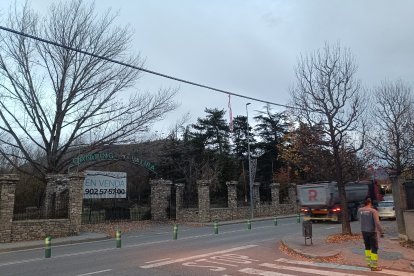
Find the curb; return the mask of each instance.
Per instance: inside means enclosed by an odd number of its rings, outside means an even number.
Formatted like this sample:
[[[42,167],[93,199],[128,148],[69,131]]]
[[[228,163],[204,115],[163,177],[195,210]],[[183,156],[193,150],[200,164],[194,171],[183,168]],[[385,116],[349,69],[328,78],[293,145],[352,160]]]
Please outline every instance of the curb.
[[[342,251],[341,250],[337,250],[333,251],[334,252],[330,254],[318,255],[314,254],[306,253],[298,249],[293,248],[289,246],[287,242],[283,240],[281,240],[281,244],[290,251],[295,253],[303,257],[304,257],[312,259],[316,259],[329,258],[336,257],[341,254]]]
[[[297,214],[291,214],[293,215],[280,216],[272,217],[254,218],[250,220],[252,222],[263,221],[273,220],[275,218],[280,219],[289,218],[293,218],[297,217]],[[249,220],[249,219],[242,219],[244,220],[239,220],[221,221],[217,221],[218,223],[218,225],[224,225],[239,224],[246,223],[247,220]],[[214,224],[214,222],[208,222],[210,223],[205,223],[202,225],[207,226],[213,226]]]
[[[52,243],[52,247],[54,246],[58,246],[65,245],[82,243],[98,241],[103,240],[108,240],[113,238],[109,236],[104,237],[92,238],[80,240],[72,240],[57,242]],[[25,246],[23,246],[25,245],[6,248],[0,248],[0,253],[5,253],[10,252],[23,250],[38,249],[43,249],[44,247],[43,241],[42,244],[29,245]]]

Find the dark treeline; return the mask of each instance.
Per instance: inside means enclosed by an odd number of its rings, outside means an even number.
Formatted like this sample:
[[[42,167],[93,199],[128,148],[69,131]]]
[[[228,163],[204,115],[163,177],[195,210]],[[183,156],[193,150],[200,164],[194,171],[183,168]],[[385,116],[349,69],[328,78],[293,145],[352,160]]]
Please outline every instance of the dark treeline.
[[[261,182],[261,201],[268,201],[268,187],[270,183],[279,183],[284,187],[289,183],[301,183],[310,181],[333,180],[334,164],[332,152],[330,151],[320,127],[296,123],[292,116],[285,112],[276,112],[266,106],[262,111],[256,111],[253,122],[248,126],[246,116],[236,116],[233,121],[233,129],[230,130],[229,123],[225,118],[225,110],[220,110],[216,108],[205,108],[205,117],[197,119],[197,123],[186,125],[181,125],[164,140],[164,144],[157,167],[158,176],[172,180],[177,183],[185,183],[187,192],[196,192],[196,181],[200,179],[208,179],[212,181],[211,193],[213,198],[225,198],[226,188],[225,182],[235,180],[239,182],[238,187],[239,200],[247,199],[249,194],[248,173],[248,130],[251,150],[252,170],[255,177],[254,182]],[[356,154],[346,156],[349,173],[348,180],[362,177],[365,172],[363,161],[358,158]]]

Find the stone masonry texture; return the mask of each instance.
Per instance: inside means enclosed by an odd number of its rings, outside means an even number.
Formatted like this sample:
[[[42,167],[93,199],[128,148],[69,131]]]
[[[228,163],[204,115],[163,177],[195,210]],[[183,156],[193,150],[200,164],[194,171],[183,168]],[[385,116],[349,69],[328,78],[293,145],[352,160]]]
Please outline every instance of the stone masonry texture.
[[[43,239],[47,236],[56,237],[60,237],[79,234],[81,223],[81,219],[83,196],[83,175],[51,175],[47,176],[48,185],[47,186],[47,198],[45,202],[47,206],[42,208],[44,212],[49,213],[51,207],[51,195],[55,196],[57,201],[61,200],[60,194],[68,192],[69,196],[68,209],[68,219],[49,219],[29,220],[13,221],[15,190],[16,184],[19,180],[17,175],[0,175],[0,187],[1,191],[0,204],[0,243],[17,241]]]
[[[159,221],[164,221],[168,219],[167,213],[167,209],[169,205],[168,199],[171,197],[171,189],[172,181],[168,180],[159,179],[159,180],[150,180],[151,190],[151,212],[152,220]]]
[[[236,209],[237,207],[237,186],[238,182],[236,181],[230,181],[226,183],[228,191],[228,208],[232,209]]]
[[[7,175],[0,175],[0,188],[1,192],[0,197],[0,242],[5,243],[12,241],[12,225],[13,215],[15,196],[16,183],[17,183],[19,179],[17,175],[13,174],[9,174]]]
[[[198,200],[199,218],[199,222],[209,222],[210,220],[210,214],[209,209],[210,211],[210,193],[209,188],[210,190],[211,181],[209,180],[199,180],[197,181],[198,193]]]
[[[237,181],[232,181],[226,182],[228,193],[228,208],[210,208],[209,191],[210,181],[204,180],[197,180],[199,204],[198,208],[177,208],[176,217],[178,221],[187,222],[204,222],[219,221],[241,219],[245,219],[250,218],[250,207],[237,207],[237,194],[236,189],[237,185]],[[277,216],[284,215],[295,214],[298,209],[296,201],[295,186],[294,184],[290,186],[289,193],[289,203],[285,204],[280,204],[279,199],[279,192],[280,184],[274,183],[270,185],[271,190],[272,202],[269,204],[262,205],[260,201],[259,187],[260,183],[255,183],[254,188],[255,207],[253,211],[255,217]],[[179,189],[177,185],[177,201],[179,196],[179,190],[184,188],[181,183]]]

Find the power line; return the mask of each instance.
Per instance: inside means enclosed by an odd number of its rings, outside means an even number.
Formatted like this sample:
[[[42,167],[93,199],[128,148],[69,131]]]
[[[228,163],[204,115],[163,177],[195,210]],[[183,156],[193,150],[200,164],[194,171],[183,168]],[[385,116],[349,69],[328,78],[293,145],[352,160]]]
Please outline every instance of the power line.
[[[296,109],[296,107],[286,105],[263,100],[224,90],[198,83],[179,78],[150,70],[123,62],[98,55],[82,50],[71,47],[55,42],[48,40],[32,35],[18,31],[0,25],[0,29],[5,31],[29,38],[45,43],[80,53],[107,61],[127,67],[142,71],[151,74],[191,85],[211,90],[229,95],[238,97],[263,103],[292,109]]]

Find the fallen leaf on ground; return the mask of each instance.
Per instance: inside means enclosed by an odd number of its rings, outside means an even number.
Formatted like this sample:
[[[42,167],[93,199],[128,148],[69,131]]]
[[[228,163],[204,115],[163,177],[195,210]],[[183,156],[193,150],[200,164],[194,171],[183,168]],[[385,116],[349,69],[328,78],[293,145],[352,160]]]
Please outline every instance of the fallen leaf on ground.
[[[360,240],[362,239],[362,235],[360,234],[350,234],[352,235],[344,234],[332,234],[334,235],[330,235],[326,238],[326,242],[329,243],[344,243],[344,242]]]

